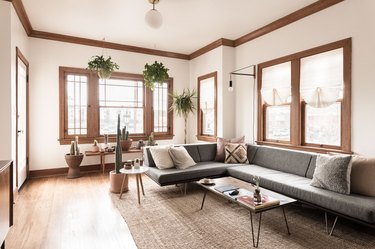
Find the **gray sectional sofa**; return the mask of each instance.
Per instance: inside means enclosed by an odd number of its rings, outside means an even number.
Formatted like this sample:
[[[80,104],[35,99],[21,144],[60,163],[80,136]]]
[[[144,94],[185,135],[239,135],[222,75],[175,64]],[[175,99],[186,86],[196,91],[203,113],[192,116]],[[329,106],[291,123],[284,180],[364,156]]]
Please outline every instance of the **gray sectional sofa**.
[[[197,164],[190,168],[184,170],[172,169],[165,169],[161,170],[155,167],[151,154],[146,147],[144,152],[145,162],[151,168],[146,174],[161,186],[190,182],[207,177],[211,178],[225,176],[231,176],[248,182],[252,182],[252,175],[261,176],[260,185],[266,188],[283,194],[296,199],[302,202],[322,209],[326,211],[375,228],[375,197],[370,197],[354,194],[346,195],[314,187],[310,185],[314,172],[317,155],[313,153],[294,151],[270,147],[253,145],[248,145],[247,149],[247,153],[249,164],[227,164],[214,161],[216,153],[216,144],[192,144],[194,145],[183,145]]]

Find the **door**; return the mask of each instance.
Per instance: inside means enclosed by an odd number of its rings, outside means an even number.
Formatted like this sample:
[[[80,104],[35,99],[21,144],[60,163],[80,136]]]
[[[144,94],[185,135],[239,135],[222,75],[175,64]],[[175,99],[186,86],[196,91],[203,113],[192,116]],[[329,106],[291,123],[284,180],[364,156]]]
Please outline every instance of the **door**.
[[[16,74],[16,101],[17,99],[16,114],[17,119],[16,126],[17,131],[16,148],[16,185],[19,190],[25,181],[27,177],[28,173],[28,68],[29,64],[18,48],[17,49]]]

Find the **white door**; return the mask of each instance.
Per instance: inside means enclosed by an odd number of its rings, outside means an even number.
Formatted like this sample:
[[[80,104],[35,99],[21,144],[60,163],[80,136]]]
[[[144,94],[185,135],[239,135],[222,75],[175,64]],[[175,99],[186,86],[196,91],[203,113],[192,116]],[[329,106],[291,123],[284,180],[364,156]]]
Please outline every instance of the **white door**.
[[[27,155],[27,95],[28,65],[19,57],[17,57],[17,163],[17,186],[19,190],[25,181],[27,177],[27,162],[28,164]]]

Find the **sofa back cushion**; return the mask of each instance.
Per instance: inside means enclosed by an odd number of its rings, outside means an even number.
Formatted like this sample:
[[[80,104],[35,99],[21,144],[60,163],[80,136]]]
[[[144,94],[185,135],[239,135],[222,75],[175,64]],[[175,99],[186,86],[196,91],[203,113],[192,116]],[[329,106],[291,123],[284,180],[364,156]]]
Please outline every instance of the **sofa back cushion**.
[[[310,161],[308,169],[306,173],[306,177],[312,179],[313,177],[314,171],[315,173],[316,163],[317,155],[312,155],[311,161]]]
[[[257,151],[260,146],[252,144],[248,144],[250,143],[246,144],[247,146],[247,156],[249,164],[253,164],[252,163],[255,157]]]
[[[276,148],[272,148],[263,146],[260,146],[256,151],[252,164],[254,164],[265,167],[305,177],[312,155],[307,153],[288,150]]]
[[[196,144],[192,144],[188,145],[183,145],[188,152],[189,154],[196,163],[200,162],[201,161],[198,149],[198,145]]]
[[[216,154],[217,150],[216,143],[211,143],[213,144],[199,144],[197,145],[200,157],[200,161],[202,162],[209,161],[214,161],[215,159]]]

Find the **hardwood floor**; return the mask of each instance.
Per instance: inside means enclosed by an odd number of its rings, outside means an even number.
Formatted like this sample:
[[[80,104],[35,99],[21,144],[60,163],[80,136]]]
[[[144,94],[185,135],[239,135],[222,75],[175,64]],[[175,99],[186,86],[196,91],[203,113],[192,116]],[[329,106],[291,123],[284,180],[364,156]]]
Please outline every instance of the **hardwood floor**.
[[[84,249],[88,248],[109,249],[113,248],[120,249],[124,248],[128,249],[137,248],[126,224],[116,208],[114,207],[108,192],[109,185],[108,174],[103,175],[98,173],[96,174],[84,174],[81,178],[73,179],[67,179],[63,176],[35,179],[28,181],[25,186],[20,192],[17,202],[14,206],[14,224],[9,233],[6,239],[6,249],[34,249],[38,248],[43,249]]]

